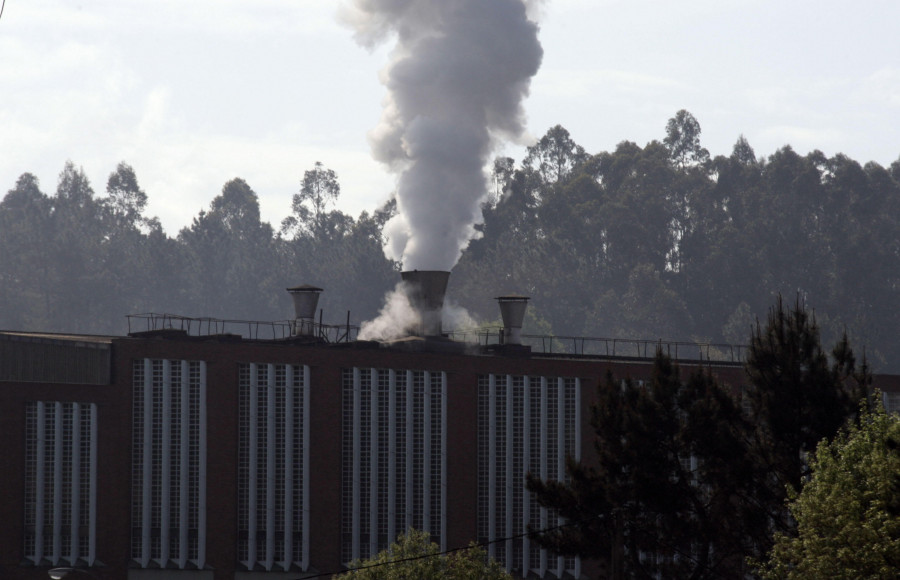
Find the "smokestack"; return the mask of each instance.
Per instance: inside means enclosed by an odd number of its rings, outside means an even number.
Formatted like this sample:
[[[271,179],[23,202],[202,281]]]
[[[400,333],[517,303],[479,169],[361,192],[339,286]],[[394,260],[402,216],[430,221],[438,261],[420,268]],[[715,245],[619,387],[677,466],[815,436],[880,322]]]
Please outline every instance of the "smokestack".
[[[412,271],[401,272],[401,277],[408,287],[408,298],[411,306],[418,312],[420,320],[419,327],[411,330],[416,334],[422,336],[442,336],[442,317],[443,303],[450,272],[446,271],[424,270],[414,270]]]
[[[521,345],[521,329],[529,298],[525,296],[511,294],[497,297],[504,326],[502,338],[503,344],[508,344]]]
[[[309,285],[301,285],[286,289],[290,294],[293,300],[295,312],[295,319],[292,330],[293,336],[310,336],[314,334],[314,320],[319,296],[323,289]]]

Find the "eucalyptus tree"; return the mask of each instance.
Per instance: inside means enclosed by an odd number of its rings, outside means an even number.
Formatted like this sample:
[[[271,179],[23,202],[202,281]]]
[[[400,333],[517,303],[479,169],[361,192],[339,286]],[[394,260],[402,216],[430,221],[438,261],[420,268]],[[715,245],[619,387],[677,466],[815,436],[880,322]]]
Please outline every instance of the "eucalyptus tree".
[[[19,177],[15,185],[0,202],[0,286],[3,290],[0,294],[0,325],[4,328],[53,330],[55,321],[51,315],[51,303],[61,283],[53,267],[52,248],[52,203],[49,197],[40,190],[39,181],[33,174],[25,173]]]
[[[261,221],[258,196],[244,179],[235,178],[225,184],[220,195],[212,200],[209,211],[201,211],[189,227],[182,229],[178,238],[187,253],[187,293],[193,315],[229,318],[268,319],[285,317],[278,307],[280,297],[283,292],[284,274],[272,268],[276,262],[272,228],[268,223]]]

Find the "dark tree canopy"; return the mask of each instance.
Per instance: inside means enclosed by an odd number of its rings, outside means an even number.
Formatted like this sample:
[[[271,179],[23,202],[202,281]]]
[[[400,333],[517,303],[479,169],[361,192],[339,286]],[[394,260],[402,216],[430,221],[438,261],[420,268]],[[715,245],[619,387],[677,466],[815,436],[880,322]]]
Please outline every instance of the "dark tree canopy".
[[[830,439],[852,418],[860,400],[866,401],[869,378],[864,364],[858,369],[847,339],[838,342],[830,360],[821,347],[818,330],[810,313],[798,303],[790,310],[778,298],[766,323],[755,328],[746,365],[749,384],[742,394],[721,386],[707,370],[683,378],[671,360],[657,353],[651,379],[645,384],[623,377],[610,377],[599,387],[591,421],[595,436],[594,456],[568,461],[566,482],[543,481],[529,476],[528,486],[540,504],[556,511],[569,525],[534,539],[558,553],[599,559],[606,562],[610,578],[738,578],[747,573],[746,558],[763,556],[771,547],[775,533],[791,532],[794,522],[784,507],[790,489],[797,489],[810,470],[806,462],[820,441]]]
[[[696,118],[686,110],[682,109],[677,112],[675,117],[671,118],[667,123],[664,143],[669,150],[671,157],[679,167],[684,168],[691,164],[703,163],[709,159],[709,152],[700,145],[701,127]]]
[[[779,296],[771,309],[765,327],[758,324],[752,335],[746,365],[749,384],[745,393],[750,406],[750,418],[755,428],[751,449],[765,478],[760,483],[761,505],[771,506],[770,516],[776,528],[783,531],[791,529],[792,521],[781,508],[790,490],[799,490],[802,481],[810,474],[806,458],[812,455],[820,441],[833,437],[854,414],[860,400],[866,396],[870,380],[865,362],[857,369],[855,357],[846,336],[834,346],[830,361],[821,345],[818,328],[812,315],[797,301],[793,307],[787,308]]]
[[[592,409],[596,462],[568,463],[569,483],[544,482],[530,476],[528,486],[542,505],[552,508],[573,525],[536,537],[539,543],[561,553],[605,560],[609,578],[708,578],[739,577],[743,569],[743,558],[752,551],[751,540],[765,528],[766,520],[751,500],[754,466],[745,451],[748,426],[737,402],[710,374],[700,371],[683,380],[675,363],[658,353],[650,381],[644,384],[626,378],[610,377],[599,387],[597,403]]]
[[[484,220],[453,271],[449,297],[481,321],[497,319],[495,296],[510,292],[529,295],[537,316],[557,335],[721,343],[748,340],[750,322],[764,316],[773,296],[799,294],[814,311],[823,342],[834,345],[845,331],[877,371],[900,371],[900,179],[900,160],[888,167],[815,151],[803,156],[787,145],[762,157],[742,135],[726,154],[709,157],[700,143],[700,121],[683,109],[661,128],[659,139],[642,145],[625,140],[609,151],[587,152],[562,125],[551,127],[518,162],[506,157],[495,162]],[[199,316],[283,318],[290,315],[290,303],[282,288],[304,282],[325,288],[321,305],[337,319],[361,321],[376,314],[385,292],[396,282],[395,264],[383,256],[381,232],[391,207],[354,218],[333,207],[341,191],[337,175],[320,162],[303,173],[299,190],[281,210],[285,216],[277,232],[261,219],[259,199],[244,179],[230,180],[177,236],[167,234],[155,218],[145,214],[153,191],[143,191],[137,171],[122,161],[108,177],[104,195],[96,195],[85,173],[70,161],[63,168],[56,194],[41,193],[35,178],[26,173],[0,202],[0,278],[3,282],[0,327],[68,331],[123,332],[125,313],[163,311]]]
[[[304,172],[300,192],[293,195],[292,206],[293,215],[283,220],[282,229],[283,233],[296,233],[296,230],[314,235],[321,235],[330,225],[334,225],[336,214],[328,214],[325,209],[330,205],[334,204],[340,195],[340,186],[337,175],[333,170],[325,168],[323,164],[317,161],[312,169]]]

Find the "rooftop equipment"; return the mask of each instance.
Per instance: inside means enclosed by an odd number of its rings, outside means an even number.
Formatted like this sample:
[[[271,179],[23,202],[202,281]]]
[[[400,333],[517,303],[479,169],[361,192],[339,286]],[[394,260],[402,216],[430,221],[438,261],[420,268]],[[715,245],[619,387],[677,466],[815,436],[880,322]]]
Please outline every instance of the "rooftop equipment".
[[[293,300],[295,312],[295,320],[292,329],[293,336],[310,336],[314,335],[315,327],[314,319],[320,293],[324,290],[310,285],[302,285],[286,289],[290,294]]]
[[[401,272],[401,278],[407,285],[408,298],[411,306],[418,312],[420,321],[417,328],[410,328],[410,332],[416,335],[426,337],[437,337],[442,335],[442,314],[444,297],[449,279],[450,271],[425,271],[415,270],[411,271]]]
[[[521,345],[521,331],[529,297],[511,294],[502,296],[496,298],[498,301],[504,326],[502,336],[502,343],[505,344]]]

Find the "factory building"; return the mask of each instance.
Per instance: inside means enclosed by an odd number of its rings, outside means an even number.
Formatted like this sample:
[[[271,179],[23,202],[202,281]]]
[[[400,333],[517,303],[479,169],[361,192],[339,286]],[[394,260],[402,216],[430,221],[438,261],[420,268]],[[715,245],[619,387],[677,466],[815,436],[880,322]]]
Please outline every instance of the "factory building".
[[[517,296],[500,297],[505,326],[497,341],[481,343],[455,341],[443,332],[439,312],[446,281],[414,278],[411,302],[425,313],[413,335],[389,342],[355,341],[354,328],[325,326],[314,321],[319,288],[293,287],[297,313],[289,323],[249,324],[239,335],[224,321],[152,315],[133,317],[131,333],[116,337],[0,332],[0,433],[4,468],[0,474],[0,578],[45,579],[54,568],[77,568],[99,579],[284,580],[343,571],[350,562],[376,554],[407,528],[426,530],[443,551],[485,541],[487,551],[517,577],[576,578],[595,576],[597,564],[554,555],[532,543],[522,532],[560,524],[524,489],[525,474],[563,480],[566,456],[589,460],[593,442],[589,416],[596,389],[610,371],[617,377],[649,378],[653,352],[640,349],[589,354],[555,353],[521,344],[521,321],[527,299]],[[715,361],[684,349],[677,355],[685,372],[700,364],[737,389],[745,377],[740,361]],[[884,390],[900,392],[897,377],[878,377]]]

